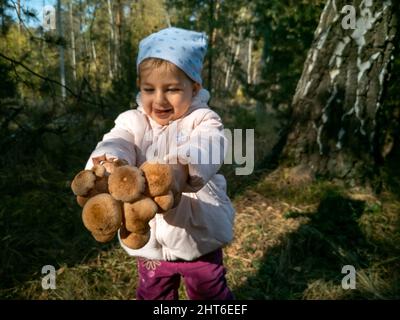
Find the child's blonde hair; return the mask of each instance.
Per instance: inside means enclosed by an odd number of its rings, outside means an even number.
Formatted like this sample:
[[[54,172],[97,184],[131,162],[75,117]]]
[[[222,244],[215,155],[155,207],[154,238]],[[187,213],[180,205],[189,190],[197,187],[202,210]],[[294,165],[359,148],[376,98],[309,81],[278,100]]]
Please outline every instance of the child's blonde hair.
[[[164,71],[168,71],[174,73],[183,73],[187,79],[188,78],[192,83],[196,82],[187,75],[187,74],[174,64],[166,60],[158,58],[147,58],[140,63],[138,69],[138,82],[140,85],[140,76],[143,71],[150,69],[163,69]]]

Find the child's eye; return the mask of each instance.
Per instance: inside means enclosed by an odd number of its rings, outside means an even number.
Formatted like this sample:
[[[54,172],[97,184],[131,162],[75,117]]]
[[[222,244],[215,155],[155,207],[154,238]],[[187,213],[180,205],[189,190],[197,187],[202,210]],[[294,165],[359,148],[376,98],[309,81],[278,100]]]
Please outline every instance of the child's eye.
[[[168,88],[167,91],[176,92],[181,90],[178,88]]]
[[[146,92],[152,92],[155,90],[151,88],[144,88],[143,90]]]

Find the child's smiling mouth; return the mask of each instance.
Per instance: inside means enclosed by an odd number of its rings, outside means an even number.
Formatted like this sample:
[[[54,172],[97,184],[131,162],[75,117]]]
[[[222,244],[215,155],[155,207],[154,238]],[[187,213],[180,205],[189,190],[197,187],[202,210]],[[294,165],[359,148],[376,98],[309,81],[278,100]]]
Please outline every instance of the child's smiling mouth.
[[[167,108],[163,109],[153,109],[155,115],[160,118],[166,118],[170,116],[173,112],[173,108]]]

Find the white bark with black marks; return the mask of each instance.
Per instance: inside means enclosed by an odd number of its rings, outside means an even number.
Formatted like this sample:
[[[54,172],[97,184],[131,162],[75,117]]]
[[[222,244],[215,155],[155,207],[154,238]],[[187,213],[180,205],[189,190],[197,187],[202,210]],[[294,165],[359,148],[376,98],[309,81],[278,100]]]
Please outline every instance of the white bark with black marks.
[[[64,46],[62,43],[58,45],[59,53],[59,60],[60,74],[61,92],[61,96],[63,100],[66,98],[66,87],[65,65],[64,50]],[[57,0],[57,7],[56,14],[57,12],[56,20],[56,24],[57,32],[59,39],[63,38],[62,17],[61,4],[61,0]]]
[[[394,40],[397,32],[397,24],[392,2],[387,0],[382,1],[358,0],[352,2],[355,7],[356,15],[355,29],[345,29],[342,25],[343,14],[341,9],[349,3],[345,0],[328,0],[320,18],[320,22],[314,34],[315,38],[306,60],[302,75],[297,86],[292,105],[293,109],[292,125],[283,155],[286,160],[293,164],[307,163],[318,173],[334,176],[349,177],[355,174],[362,166],[374,164],[373,152],[376,147],[376,136],[383,133],[377,131],[377,112],[382,106],[382,97],[395,44]]]

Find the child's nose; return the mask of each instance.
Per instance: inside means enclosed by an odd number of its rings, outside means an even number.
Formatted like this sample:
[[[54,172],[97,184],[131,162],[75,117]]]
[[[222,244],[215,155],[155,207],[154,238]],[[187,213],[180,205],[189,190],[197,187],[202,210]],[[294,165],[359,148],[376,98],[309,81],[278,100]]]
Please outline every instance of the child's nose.
[[[156,92],[155,101],[156,103],[161,104],[165,102],[165,95],[163,91],[161,90],[157,90]]]

